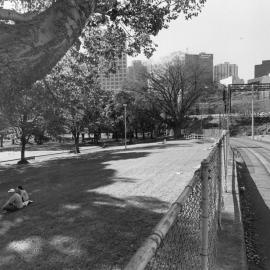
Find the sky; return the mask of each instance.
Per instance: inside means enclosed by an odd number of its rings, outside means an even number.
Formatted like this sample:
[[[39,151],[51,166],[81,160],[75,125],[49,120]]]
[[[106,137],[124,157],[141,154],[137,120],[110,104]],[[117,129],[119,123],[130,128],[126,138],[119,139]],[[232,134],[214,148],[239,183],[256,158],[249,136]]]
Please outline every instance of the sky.
[[[233,64],[237,64],[239,68],[239,77],[246,80],[254,78],[254,65],[261,64],[262,60],[266,60],[270,59],[270,37],[269,33],[270,27],[270,0],[207,0],[206,3],[199,16],[187,21],[182,16],[170,23],[169,29],[161,30],[153,41],[159,46],[151,59],[156,60],[177,51],[196,54],[202,52],[214,54],[214,65],[226,62]],[[141,55],[135,58],[128,58],[129,65],[133,59],[137,59],[146,60],[145,56]]]
[[[254,65],[261,64],[262,60],[270,59],[270,18],[269,14],[270,10],[270,0],[208,0],[199,16],[187,21],[181,17],[171,23],[169,29],[161,30],[154,40],[158,47],[156,51],[151,59],[156,60],[169,54],[176,51],[181,51],[196,54],[202,52],[210,53],[214,54],[214,65],[226,62],[233,64],[237,64],[239,69],[239,77],[246,80],[254,77]],[[140,59],[145,60],[146,58],[141,55],[135,58],[129,58],[128,63],[135,59]]]

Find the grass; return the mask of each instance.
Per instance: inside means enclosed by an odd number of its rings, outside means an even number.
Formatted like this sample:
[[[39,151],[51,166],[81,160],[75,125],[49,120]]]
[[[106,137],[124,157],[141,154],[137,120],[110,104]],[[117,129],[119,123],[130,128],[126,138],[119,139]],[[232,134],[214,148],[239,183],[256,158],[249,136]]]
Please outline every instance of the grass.
[[[145,207],[137,207],[124,200],[101,194],[92,191],[93,189],[111,184],[114,174],[113,170],[105,168],[104,162],[114,159],[114,155],[107,153],[106,157],[102,155],[95,155],[81,156],[80,158],[51,161],[34,166],[18,167],[10,167],[1,171],[1,203],[4,203],[7,189],[20,183],[27,188],[31,188],[31,198],[36,202],[24,209],[14,213],[0,216],[0,269],[23,269],[28,270],[33,269],[110,269],[114,265],[118,270],[139,246],[141,242],[150,232],[162,215],[151,211],[151,207],[163,206],[163,202],[152,198],[144,198]],[[117,159],[134,159],[144,156],[146,153],[117,153]],[[136,198],[141,202],[142,198]]]

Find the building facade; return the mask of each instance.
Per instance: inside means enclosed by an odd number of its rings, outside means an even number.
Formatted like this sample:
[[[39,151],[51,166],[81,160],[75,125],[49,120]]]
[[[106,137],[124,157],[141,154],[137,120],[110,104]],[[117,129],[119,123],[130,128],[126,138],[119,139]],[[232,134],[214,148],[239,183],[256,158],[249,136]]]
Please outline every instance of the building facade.
[[[270,82],[270,76],[266,75],[264,76],[259,77],[252,79],[248,80],[248,84],[260,84],[265,83],[269,84]]]
[[[270,84],[270,76],[266,75],[263,76],[248,80],[248,84],[263,84],[265,83]],[[267,91],[259,91],[257,94],[257,96],[258,98],[263,100],[268,99],[269,101],[270,97],[270,93],[269,90]],[[270,107],[269,109],[269,105],[268,103],[268,107],[267,111],[269,111]],[[266,105],[264,104],[263,104],[261,105]]]
[[[202,77],[205,84],[211,84],[213,81],[213,54],[199,53],[201,54],[185,54],[185,65],[187,68],[188,69],[192,69],[193,71],[196,69]]]
[[[117,92],[122,90],[123,83],[126,81],[127,77],[127,55],[123,53],[121,58],[118,58],[116,62],[116,72],[107,74],[103,72],[100,72],[100,80],[101,88],[105,90]]]
[[[263,59],[262,64],[258,65],[255,65],[254,76],[254,78],[262,77],[263,76],[268,76],[266,75],[270,74],[270,60],[264,60]]]
[[[128,79],[134,81],[146,81],[147,67],[147,66],[143,64],[141,60],[133,60],[131,66],[128,67]]]
[[[235,78],[238,78],[238,66],[235,64],[231,64],[228,62],[224,62],[226,63],[219,64],[214,66],[214,81],[217,82],[218,82],[223,79],[227,78],[231,76]]]

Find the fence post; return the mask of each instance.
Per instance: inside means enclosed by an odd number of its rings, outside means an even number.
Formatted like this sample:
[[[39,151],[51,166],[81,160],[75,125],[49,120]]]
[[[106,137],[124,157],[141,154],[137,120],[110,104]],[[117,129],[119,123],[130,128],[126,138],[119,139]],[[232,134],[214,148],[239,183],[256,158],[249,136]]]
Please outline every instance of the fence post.
[[[218,228],[221,229],[221,220],[222,202],[222,191],[223,193],[222,184],[222,155],[223,157],[222,150],[222,146],[224,139],[224,137],[223,137],[218,145],[218,169],[217,167],[218,173],[218,208]]]
[[[228,192],[227,186],[228,170],[228,157],[229,145],[228,138],[228,134],[227,132],[225,136],[224,155],[224,163],[225,179],[225,192]]]
[[[201,257],[202,266],[202,270],[208,270],[208,247],[209,243],[208,234],[208,229],[209,209],[209,200],[208,187],[209,163],[207,160],[203,160],[201,164],[202,172],[202,176],[201,174],[202,180],[202,207],[202,221],[201,232],[202,236]]]

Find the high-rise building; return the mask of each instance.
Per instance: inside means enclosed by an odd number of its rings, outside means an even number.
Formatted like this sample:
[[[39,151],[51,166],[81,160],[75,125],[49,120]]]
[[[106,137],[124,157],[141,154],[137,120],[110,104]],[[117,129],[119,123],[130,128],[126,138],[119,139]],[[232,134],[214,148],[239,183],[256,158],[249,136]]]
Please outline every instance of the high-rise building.
[[[134,81],[147,81],[146,75],[147,73],[147,66],[143,64],[141,60],[134,60],[133,62],[132,60],[132,65],[128,67],[128,79]]]
[[[106,90],[113,91],[117,92],[122,90],[122,86],[124,82],[127,78],[127,58],[126,54],[123,53],[121,58],[118,58],[116,62],[116,72],[107,74],[103,72],[100,73],[100,82],[102,89]]]
[[[213,54],[199,53],[201,54],[185,54],[185,58],[184,63],[185,61],[185,66],[189,69],[193,69],[191,70],[195,71],[195,68],[199,73],[199,75],[203,78],[203,82],[207,85],[207,84],[211,84],[213,81]]]
[[[226,63],[215,65],[214,68],[214,81],[217,82],[218,82],[223,79],[227,78],[231,76],[234,78],[238,78],[238,66],[235,64],[231,64],[228,62],[224,62]]]
[[[262,64],[259,65],[255,65],[254,79],[255,78],[256,78],[269,75],[270,73],[270,60],[264,60],[263,59]]]

